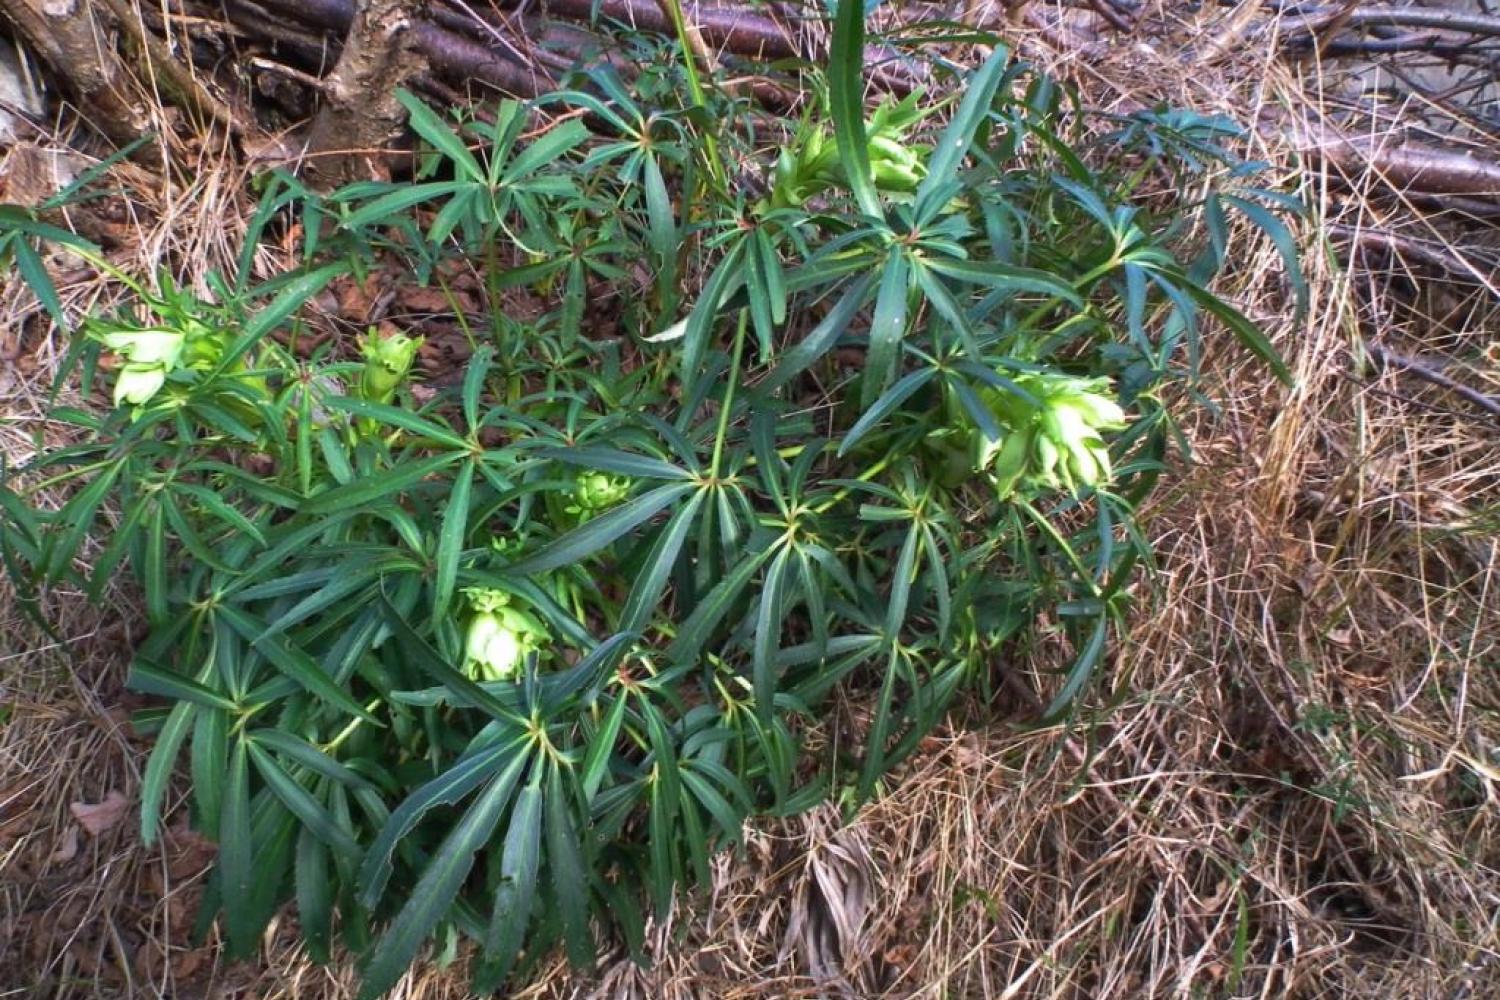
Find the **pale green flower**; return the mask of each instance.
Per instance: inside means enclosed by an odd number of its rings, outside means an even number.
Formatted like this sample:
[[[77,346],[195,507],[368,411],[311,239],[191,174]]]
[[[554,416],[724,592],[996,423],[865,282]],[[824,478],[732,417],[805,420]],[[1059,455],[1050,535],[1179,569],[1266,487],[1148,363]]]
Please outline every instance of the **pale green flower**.
[[[509,604],[510,596],[504,592],[487,588],[469,588],[464,591],[474,612],[465,635],[465,672],[473,679],[479,681],[494,681],[511,679],[518,673],[527,655],[538,650],[547,637],[546,630],[534,616]]]
[[[179,365],[187,340],[181,331],[159,328],[110,330],[96,337],[108,349],[122,356],[125,362],[117,374],[113,394],[114,405],[142,405],[151,399],[161,388],[168,374]]]
[[[410,371],[424,338],[407,336],[400,333],[382,334],[372,327],[360,345],[366,362],[359,381],[359,397],[369,402],[388,403],[393,399],[397,389]]]
[[[167,366],[159,363],[127,363],[117,374],[113,394],[113,402],[117,407],[125,403],[133,405],[143,405],[164,385],[167,373]]]
[[[102,334],[99,339],[107,348],[123,356],[127,361],[142,364],[156,364],[163,365],[170,369],[178,364],[187,339],[182,332],[168,329],[148,328],[147,329],[114,331]]]

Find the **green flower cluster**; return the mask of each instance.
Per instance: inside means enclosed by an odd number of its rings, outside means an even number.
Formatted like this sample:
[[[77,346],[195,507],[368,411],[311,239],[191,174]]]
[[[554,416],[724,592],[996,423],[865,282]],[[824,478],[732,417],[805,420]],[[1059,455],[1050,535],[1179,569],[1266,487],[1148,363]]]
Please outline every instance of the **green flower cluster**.
[[[1075,491],[1108,482],[1112,474],[1108,447],[1102,433],[1126,427],[1125,412],[1112,398],[1112,388],[1108,377],[1082,378],[1059,373],[1021,373],[1013,380],[1025,395],[992,388],[980,394],[999,420],[1003,433],[995,439],[976,433],[977,454],[975,468],[989,477],[1002,500],[1027,485]]]
[[[917,106],[921,93],[913,93],[899,102],[885,101],[877,108],[866,125],[867,150],[873,178],[877,187],[888,192],[902,193],[914,191],[926,172],[925,161],[928,149],[910,142],[910,133],[926,112]],[[771,200],[774,208],[796,207],[845,179],[835,138],[824,125],[804,125],[779,156],[775,168]]]

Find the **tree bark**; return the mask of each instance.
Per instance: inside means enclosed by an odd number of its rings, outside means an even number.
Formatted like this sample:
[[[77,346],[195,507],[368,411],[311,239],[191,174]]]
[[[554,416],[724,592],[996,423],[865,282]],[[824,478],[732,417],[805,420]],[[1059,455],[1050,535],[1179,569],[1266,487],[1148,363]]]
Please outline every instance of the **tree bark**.
[[[334,70],[325,83],[323,104],[311,127],[306,148],[309,178],[319,187],[330,188],[358,179],[388,175],[384,162],[386,147],[400,132],[407,114],[395,97],[397,89],[404,86],[424,68],[425,61],[418,47],[417,14],[421,0],[361,0]]]

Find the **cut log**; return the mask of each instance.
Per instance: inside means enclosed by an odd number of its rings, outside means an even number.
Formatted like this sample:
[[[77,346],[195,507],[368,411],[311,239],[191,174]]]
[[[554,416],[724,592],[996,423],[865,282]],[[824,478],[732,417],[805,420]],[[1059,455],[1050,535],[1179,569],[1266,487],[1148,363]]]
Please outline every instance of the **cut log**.
[[[108,12],[95,7],[89,0],[0,0],[0,13],[20,38],[47,63],[94,126],[121,147],[134,141],[150,129],[150,113],[137,84],[117,54],[111,39],[116,29]]]

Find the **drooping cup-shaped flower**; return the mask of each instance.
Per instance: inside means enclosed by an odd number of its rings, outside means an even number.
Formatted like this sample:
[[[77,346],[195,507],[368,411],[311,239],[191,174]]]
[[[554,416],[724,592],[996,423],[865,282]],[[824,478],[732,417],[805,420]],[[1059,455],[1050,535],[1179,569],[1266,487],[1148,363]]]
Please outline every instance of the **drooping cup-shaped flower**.
[[[113,394],[113,402],[116,407],[126,404],[139,406],[150,400],[164,384],[167,373],[167,365],[154,363],[127,363],[117,374]]]
[[[509,594],[488,588],[469,588],[465,590],[474,613],[467,628],[465,639],[465,672],[473,679],[479,681],[509,680],[518,673],[528,654],[538,650],[547,637],[546,629],[529,613],[511,605]]]
[[[110,350],[121,355],[129,362],[144,364],[159,364],[171,368],[178,364],[186,342],[186,335],[180,331],[156,328],[115,330],[101,334],[99,340]]]
[[[97,339],[108,349],[120,355],[126,361],[117,374],[113,394],[114,405],[142,405],[151,399],[162,387],[168,374],[179,365],[186,342],[185,335],[180,331],[158,328],[110,330],[97,335]]]
[[[985,395],[1002,426],[1002,436],[992,439],[976,432],[976,467],[988,474],[1002,499],[1026,485],[1073,490],[1095,487],[1109,479],[1112,473],[1105,433],[1126,427],[1126,414],[1113,398],[1109,378],[1085,378],[1058,373],[1039,372],[1018,374],[1013,380],[1022,393],[987,390]]]
[[[398,332],[385,334],[372,327],[360,344],[365,361],[359,384],[359,397],[369,402],[388,403],[393,399],[397,389],[408,374],[424,339],[420,337],[410,337]]]

